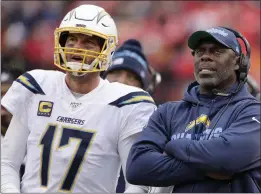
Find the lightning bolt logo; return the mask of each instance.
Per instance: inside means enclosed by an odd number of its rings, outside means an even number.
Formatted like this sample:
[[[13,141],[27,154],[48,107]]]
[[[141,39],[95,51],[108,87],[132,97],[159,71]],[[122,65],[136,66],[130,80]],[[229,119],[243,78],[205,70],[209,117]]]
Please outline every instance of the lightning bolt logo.
[[[199,124],[202,123],[207,127],[211,126],[210,125],[210,121],[207,115],[202,114],[202,115],[197,118],[196,121],[194,120],[189,123],[186,128],[185,131],[187,131],[194,127],[194,126]]]
[[[18,77],[18,81],[19,80],[23,83],[29,87],[34,90],[36,90],[34,86],[30,83],[28,78],[22,75]]]
[[[147,96],[134,96],[134,97],[119,104],[125,104],[135,102],[145,101],[149,101],[154,102],[152,98],[153,97]]]
[[[120,108],[121,107],[126,106],[124,105],[129,105],[143,102],[144,103],[151,103],[155,105],[155,103],[153,99],[148,93],[141,91],[137,92],[132,92],[119,98],[116,100],[108,104],[111,105],[116,106]]]
[[[26,73],[18,77],[16,81],[23,85],[26,88],[35,94],[40,94],[45,95],[45,94],[37,82],[34,78],[34,77],[29,74],[30,73]]]

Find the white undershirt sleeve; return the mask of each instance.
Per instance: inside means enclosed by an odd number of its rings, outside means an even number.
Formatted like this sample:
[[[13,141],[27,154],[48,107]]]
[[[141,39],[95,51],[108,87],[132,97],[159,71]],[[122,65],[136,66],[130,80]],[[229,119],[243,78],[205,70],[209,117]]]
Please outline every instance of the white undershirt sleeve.
[[[1,193],[19,193],[20,191],[20,177],[19,173],[20,167],[24,159],[26,152],[26,146],[29,133],[29,132],[28,128],[24,126],[18,117],[14,116],[13,116],[3,141],[2,147],[1,152],[2,150],[1,157]]]
[[[118,149],[121,160],[124,177],[127,177],[126,176],[126,165],[129,152],[132,146],[135,142],[139,133],[136,133],[124,139],[119,140]],[[146,186],[142,186],[132,185],[127,182],[125,178],[126,185],[125,188],[126,188],[124,193],[147,193],[148,191],[148,187]]]

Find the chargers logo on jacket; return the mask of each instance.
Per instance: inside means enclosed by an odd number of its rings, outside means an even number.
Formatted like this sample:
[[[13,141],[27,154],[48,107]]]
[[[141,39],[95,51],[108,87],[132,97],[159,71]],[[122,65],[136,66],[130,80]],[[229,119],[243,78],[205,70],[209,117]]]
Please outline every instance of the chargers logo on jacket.
[[[203,114],[201,114],[198,118],[190,122],[189,123],[186,127],[185,130],[185,132],[173,134],[171,138],[172,140],[175,139],[179,139],[183,138],[192,139],[192,131],[189,131],[192,129],[197,125],[203,124],[204,128],[198,135],[200,135],[199,140],[203,140],[208,137],[208,136],[211,132],[210,139],[213,138],[219,137],[220,133],[224,130],[220,127],[218,127],[213,130],[209,128],[211,123],[207,115]]]
[[[204,124],[207,129],[210,125],[210,121],[207,115],[203,114],[201,115],[197,118],[197,119],[190,122],[187,126],[185,130],[186,131],[187,131],[193,128],[194,126],[199,124],[202,123]]]

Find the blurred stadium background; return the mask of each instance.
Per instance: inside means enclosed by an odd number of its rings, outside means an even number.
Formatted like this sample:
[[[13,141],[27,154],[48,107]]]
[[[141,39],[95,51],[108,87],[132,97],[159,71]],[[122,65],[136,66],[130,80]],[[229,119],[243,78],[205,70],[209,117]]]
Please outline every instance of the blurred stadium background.
[[[53,37],[54,30],[59,24],[64,15],[71,9],[81,4],[96,4],[106,9],[112,16],[115,20],[118,27],[120,44],[128,38],[136,38],[142,42],[151,66],[161,73],[163,80],[157,89],[154,96],[157,103],[162,103],[167,101],[178,100],[183,96],[183,92],[188,83],[193,79],[193,61],[190,51],[187,46],[187,38],[193,31],[219,25],[233,28],[241,32],[249,41],[252,48],[251,69],[250,74],[260,83],[260,1],[141,1],[3,1],[1,3],[1,40],[2,70],[12,70],[17,76],[25,71],[38,68],[45,69],[55,69],[53,62]]]

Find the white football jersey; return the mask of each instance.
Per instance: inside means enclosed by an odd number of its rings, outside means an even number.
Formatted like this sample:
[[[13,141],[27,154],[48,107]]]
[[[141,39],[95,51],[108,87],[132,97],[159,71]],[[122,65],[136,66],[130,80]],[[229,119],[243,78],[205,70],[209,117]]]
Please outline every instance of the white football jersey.
[[[13,84],[2,100],[2,105],[14,115],[18,115],[25,126],[27,126],[30,132],[27,142],[27,152],[25,166],[25,172],[21,184],[21,192],[80,192],[84,193],[91,192],[115,192],[121,163],[118,151],[118,142],[141,131],[156,108],[153,100],[148,93],[138,88],[124,85],[119,83],[110,83],[106,80],[100,80],[99,86],[89,93],[78,98],[73,95],[65,83],[65,74],[59,71],[33,70],[20,76]]]

